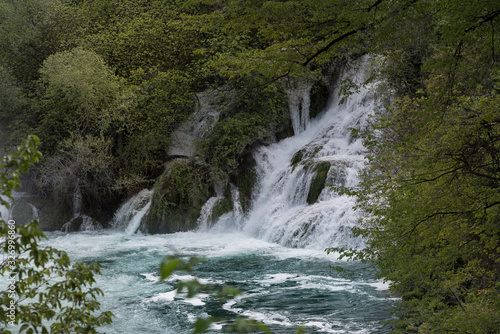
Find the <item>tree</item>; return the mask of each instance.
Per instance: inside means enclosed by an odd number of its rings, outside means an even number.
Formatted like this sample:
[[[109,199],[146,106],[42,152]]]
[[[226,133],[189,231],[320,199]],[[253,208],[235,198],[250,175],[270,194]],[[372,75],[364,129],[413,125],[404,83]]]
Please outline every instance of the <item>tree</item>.
[[[57,6],[62,2],[59,0],[18,0],[16,1],[0,0],[0,64],[8,68],[12,73],[16,79],[17,83],[23,88],[30,88],[32,81],[38,79],[39,75],[38,70],[42,62],[47,56],[57,51],[58,47],[58,39],[53,30],[54,24],[54,17],[57,12]]]
[[[60,199],[70,201],[76,188],[81,188],[85,206],[98,209],[113,198],[114,181],[116,173],[114,152],[120,151],[124,129],[130,118],[129,111],[134,104],[134,95],[125,86],[121,78],[117,77],[100,56],[93,52],[78,48],[54,54],[48,57],[40,70],[41,78],[39,82],[40,90],[34,108],[35,112],[29,118],[34,132],[42,138],[42,147],[47,155],[34,174],[36,182],[40,189]]]
[[[10,333],[19,325],[19,332],[34,333],[97,333],[96,328],[104,324],[109,324],[113,315],[109,312],[96,313],[99,309],[99,302],[95,299],[103,292],[93,285],[95,281],[94,275],[100,274],[100,264],[71,263],[67,254],[52,247],[43,247],[38,244],[46,236],[38,229],[36,220],[23,226],[11,221],[7,222],[0,216],[0,247],[3,253],[3,259],[0,263],[0,272],[9,282],[8,290],[0,292],[0,320],[5,326],[0,332]],[[2,195],[13,201],[12,191],[20,185],[20,173],[28,171],[29,167],[39,159],[41,155],[36,148],[39,139],[30,135],[16,152],[3,158],[0,164],[0,187]],[[9,207],[9,202],[1,196],[0,204]]]
[[[449,1],[428,1],[425,6],[414,6],[416,17],[429,18],[433,29],[426,38],[429,48],[416,64],[416,83],[412,89],[400,89],[399,95],[391,97],[394,102],[385,109],[375,112],[373,127],[364,134],[369,161],[358,190],[353,193],[358,196],[358,208],[364,216],[356,230],[356,234],[365,238],[368,246],[362,250],[342,250],[345,256],[376,264],[380,275],[390,281],[391,290],[402,298],[395,326],[396,333],[441,333],[446,332],[469,333],[497,333],[500,325],[500,273],[498,262],[500,255],[500,229],[498,223],[500,215],[500,112],[499,69],[498,56],[493,46],[499,42],[495,32],[499,27],[495,17],[500,15],[499,4],[484,0],[476,3]],[[392,42],[394,53],[388,55],[387,63],[407,51],[407,40]]]
[[[73,134],[82,136],[89,135],[110,135],[120,130],[126,119],[128,96],[119,77],[115,76],[111,69],[107,66],[102,58],[94,52],[80,48],[76,48],[69,51],[62,52],[51,55],[45,60],[40,70],[41,78],[40,82],[39,117],[39,125],[37,132],[42,135],[45,140],[43,144],[47,151],[51,153],[57,148],[57,143]]]

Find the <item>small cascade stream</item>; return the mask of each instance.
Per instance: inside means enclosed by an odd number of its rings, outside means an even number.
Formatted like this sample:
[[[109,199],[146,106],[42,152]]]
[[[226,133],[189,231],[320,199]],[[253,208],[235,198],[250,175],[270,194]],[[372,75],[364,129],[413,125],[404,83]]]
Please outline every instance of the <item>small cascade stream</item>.
[[[0,210],[1,218],[6,221],[13,219],[17,219],[16,214],[17,209],[17,214],[21,213],[23,222],[16,221],[20,223],[28,222],[34,220],[39,220],[39,210],[31,203],[25,200],[31,195],[24,192],[13,191],[12,195],[14,199],[14,203],[8,198],[6,196],[0,195],[9,205],[9,209],[5,206],[0,204]]]
[[[304,131],[307,127],[309,123],[310,94],[312,83],[306,82],[301,82],[296,86],[292,88],[287,89],[287,93],[289,104],[290,115],[292,122],[292,126],[295,134],[297,135]]]
[[[131,235],[138,231],[142,221],[150,209],[153,191],[148,189],[143,189],[138,193],[125,201],[115,214],[111,223],[112,227],[119,230],[124,230],[126,235]]]
[[[1,204],[0,205],[0,216],[3,220],[8,221],[10,218],[10,208],[7,207]],[[6,201],[10,206],[11,204],[11,200],[6,197],[7,196],[0,195],[2,199]]]

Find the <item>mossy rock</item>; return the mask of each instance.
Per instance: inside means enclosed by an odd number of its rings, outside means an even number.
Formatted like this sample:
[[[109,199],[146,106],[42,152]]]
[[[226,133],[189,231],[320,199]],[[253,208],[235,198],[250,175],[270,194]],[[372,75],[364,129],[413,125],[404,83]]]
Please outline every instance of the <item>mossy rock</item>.
[[[310,101],[310,108],[309,115],[312,120],[314,118],[325,109],[328,103],[330,95],[330,91],[327,85],[324,84],[323,81],[317,81],[313,86],[311,90]]]
[[[293,156],[291,162],[293,167],[294,167],[303,159],[304,155],[304,149],[297,151]]]
[[[150,233],[171,233],[191,230],[197,227],[197,220],[200,215],[201,209],[204,204],[213,194],[213,190],[210,183],[209,171],[208,166],[196,163],[194,160],[175,160],[169,164],[165,171],[158,179],[155,186],[150,210],[146,218],[145,225],[146,231]]]
[[[316,146],[313,151],[302,149],[296,152],[293,156],[291,160],[291,163],[293,167],[293,169],[301,162],[303,162],[303,165],[307,168],[309,168],[312,164],[314,167],[312,160],[322,148],[322,146]]]
[[[276,139],[279,141],[284,139],[290,137],[294,136],[294,133],[292,121],[289,112],[282,114],[278,121],[275,136],[276,134]]]
[[[240,202],[243,212],[247,212],[250,208],[251,204],[251,199],[254,187],[257,181],[257,175],[255,170],[256,164],[255,160],[251,154],[247,154],[242,160],[235,174],[232,178],[233,183],[236,185],[239,191],[240,198]]]
[[[307,199],[307,203],[310,204],[316,203],[322,190],[323,190],[325,186],[325,182],[328,174],[328,172],[331,166],[330,162],[324,161],[319,163],[315,166],[315,170],[316,174],[313,179],[311,183]]]

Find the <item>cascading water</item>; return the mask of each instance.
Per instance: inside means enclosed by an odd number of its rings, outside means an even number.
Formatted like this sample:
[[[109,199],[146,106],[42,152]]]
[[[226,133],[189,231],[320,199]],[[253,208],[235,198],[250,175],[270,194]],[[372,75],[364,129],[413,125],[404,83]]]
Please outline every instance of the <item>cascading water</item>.
[[[258,178],[252,208],[243,223],[243,231],[259,238],[291,247],[311,248],[322,249],[333,246],[356,247],[362,245],[362,240],[353,237],[350,229],[359,217],[353,210],[354,199],[345,195],[339,196],[328,185],[354,187],[358,184],[358,173],[364,164],[362,140],[351,137],[351,128],[365,128],[368,113],[374,109],[374,101],[370,96],[370,87],[363,87],[340,104],[338,97],[334,98],[324,115],[295,136],[269,146],[262,147],[254,153]],[[297,113],[297,101],[303,101],[300,112],[304,116],[306,103],[303,94],[309,91],[306,87],[295,91],[298,97],[294,99],[290,98],[291,112]],[[345,73],[354,81],[361,82],[363,73],[358,71],[357,73]],[[317,178],[319,173],[326,173],[326,179],[319,186]],[[311,203],[311,195],[314,191],[319,192]],[[308,124],[302,121],[297,122],[300,126]]]
[[[309,121],[310,93],[312,87],[312,83],[305,82],[301,82],[293,87],[287,89],[287,94],[289,102],[290,118],[291,116],[293,130],[296,135],[301,133],[307,128]]]
[[[0,205],[0,213],[3,220],[7,221],[10,219],[16,219],[18,223],[23,223],[35,220],[39,221],[39,210],[31,203],[26,200],[30,197],[29,193],[13,191],[12,194],[14,201],[0,194],[1,198],[7,202],[10,208],[5,207],[7,206]],[[21,221],[17,220],[21,217]]]
[[[77,231],[95,231],[103,229],[103,225],[91,217],[87,215],[82,213],[83,209],[83,200],[81,190],[77,179],[77,183],[73,195],[73,218],[62,226],[62,231],[68,232]]]
[[[211,197],[202,208],[200,216],[197,222],[199,231],[229,231],[242,228],[243,216],[243,210],[239,198],[239,190],[232,184],[230,184],[231,190],[231,194],[233,205],[233,209],[229,212],[224,214],[217,219],[215,226],[212,226],[213,218],[212,219],[214,209],[219,202],[224,200],[223,191],[219,189],[216,196]]]
[[[78,183],[78,181],[73,196],[73,218],[80,216],[82,208],[82,195],[80,187]]]
[[[8,221],[10,218],[10,208],[8,208],[5,206],[1,204],[0,205],[0,216],[3,220]],[[11,200],[8,198],[2,195],[0,195],[2,199],[6,201],[9,205],[10,207],[11,203]]]
[[[130,235],[134,233],[138,230],[143,219],[150,209],[153,191],[148,189],[144,189],[126,201],[116,212],[110,225],[117,229],[124,229],[126,234]]]
[[[361,264],[341,261],[323,251],[324,247],[361,245],[361,241],[352,237],[349,231],[357,217],[352,210],[353,199],[336,194],[327,187],[311,196],[319,174],[325,173],[323,183],[355,187],[358,181],[357,173],[364,163],[361,141],[351,137],[349,127],[364,127],[368,111],[374,107],[367,91],[362,89],[339,107],[336,99],[320,119],[309,124],[307,118],[300,121],[294,137],[260,149],[255,154],[258,183],[255,188],[252,207],[245,217],[240,207],[238,189],[231,184],[233,211],[224,214],[213,225],[212,210],[223,197],[221,190],[205,204],[198,222],[203,228],[198,231],[159,235],[135,233],[150,204],[152,191],[144,190],[127,201],[117,212],[113,222],[115,229],[80,233],[49,232],[49,244],[66,251],[74,261],[101,262],[103,275],[97,278],[97,285],[105,292],[101,302],[101,310],[111,310],[115,315],[113,323],[102,329],[107,333],[145,333],[188,334],[197,318],[247,316],[265,323],[275,333],[295,333],[299,324],[309,333],[386,334],[391,327],[379,323],[389,319],[394,300],[387,292],[387,285],[368,272],[360,270]],[[175,254],[187,258],[192,256],[206,258],[195,267],[195,274],[202,283],[218,285],[229,283],[242,291],[243,295],[222,305],[202,293],[193,299],[176,293],[176,282],[194,278],[181,272],[160,283],[158,271],[163,256]],[[299,116],[304,117],[309,102],[301,91],[297,100],[290,99],[291,105],[299,100]],[[328,266],[338,266],[354,272],[351,278],[342,277]],[[209,328],[209,333],[224,333],[224,319]]]

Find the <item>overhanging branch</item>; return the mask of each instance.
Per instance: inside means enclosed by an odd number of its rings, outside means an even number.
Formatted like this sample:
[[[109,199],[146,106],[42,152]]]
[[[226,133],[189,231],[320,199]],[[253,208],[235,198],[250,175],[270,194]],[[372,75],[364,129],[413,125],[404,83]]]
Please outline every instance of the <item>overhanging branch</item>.
[[[341,41],[358,32],[366,29],[366,27],[360,27],[362,28],[355,29],[348,32],[338,37],[333,40],[327,45],[324,47],[320,49],[314,54],[307,59],[302,65],[305,66],[308,64],[318,56],[324,52],[325,52],[331,48],[332,46]]]

